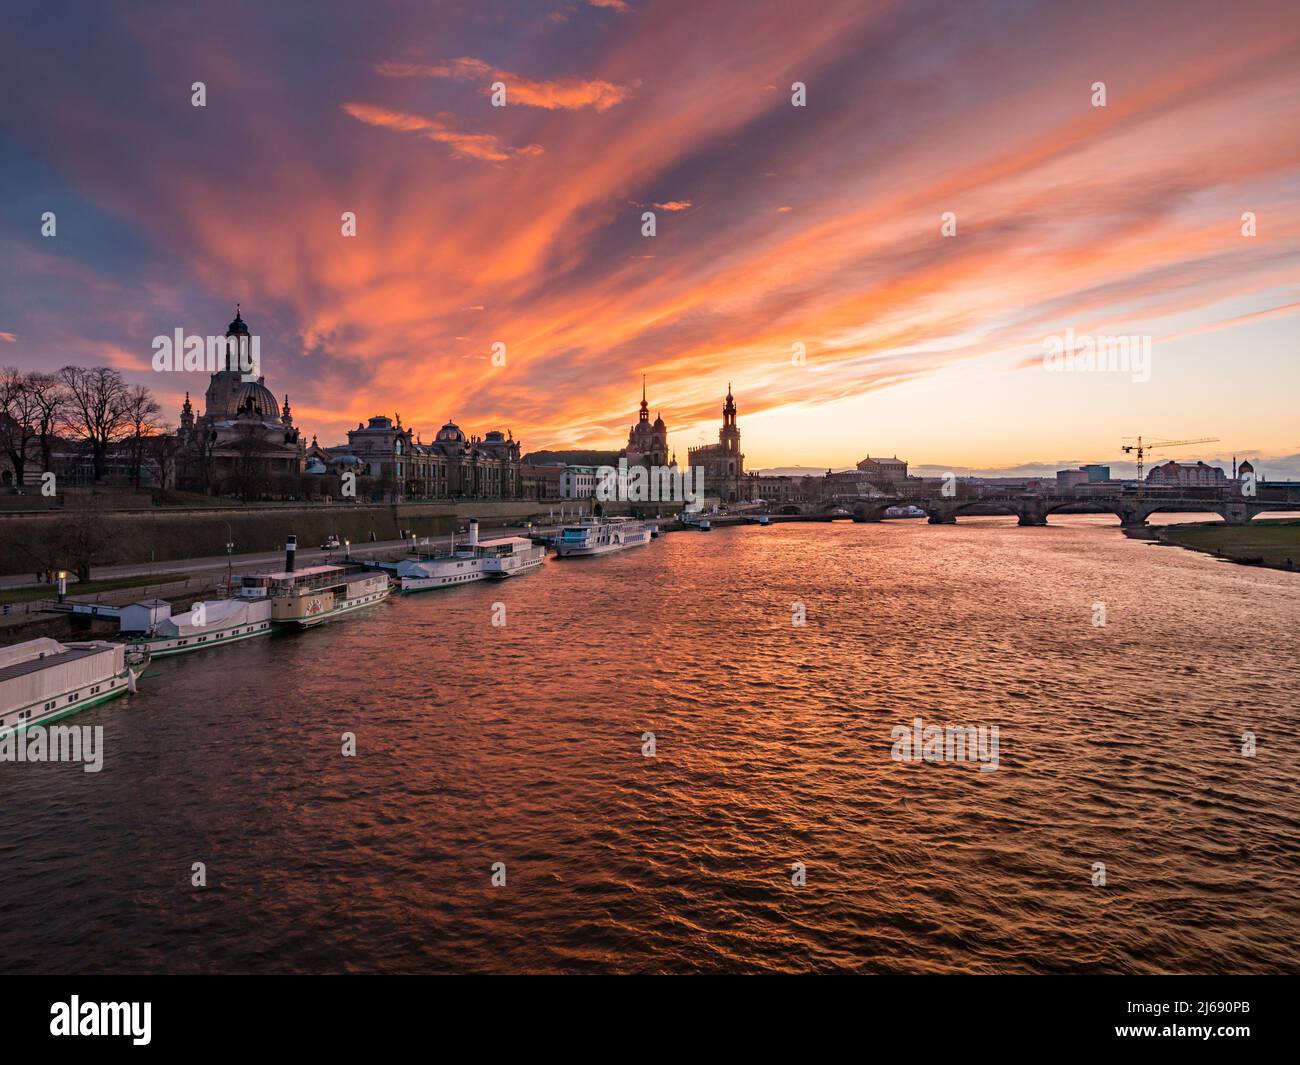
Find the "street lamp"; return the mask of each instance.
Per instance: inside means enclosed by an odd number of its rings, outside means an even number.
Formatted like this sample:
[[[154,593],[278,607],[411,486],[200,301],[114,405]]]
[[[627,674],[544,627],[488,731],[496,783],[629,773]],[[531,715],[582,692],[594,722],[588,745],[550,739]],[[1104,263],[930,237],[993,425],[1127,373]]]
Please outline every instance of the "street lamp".
[[[232,569],[233,562],[232,557],[234,544],[233,539],[233,532],[229,522],[223,521],[227,529],[227,534],[226,551],[228,559],[228,570],[226,588],[226,597],[230,598],[233,578]]]

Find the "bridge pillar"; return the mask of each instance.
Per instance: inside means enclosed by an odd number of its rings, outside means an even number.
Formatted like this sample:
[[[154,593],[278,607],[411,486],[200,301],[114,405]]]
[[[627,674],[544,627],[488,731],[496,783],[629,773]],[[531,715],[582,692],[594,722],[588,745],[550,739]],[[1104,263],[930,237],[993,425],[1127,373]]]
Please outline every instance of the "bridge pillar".
[[[1224,519],[1226,524],[1235,526],[1248,525],[1256,514],[1263,508],[1255,507],[1245,503],[1232,502],[1216,509]]]
[[[1019,526],[1047,526],[1047,509],[1045,505],[1035,501],[1030,501],[1017,508]]]
[[[951,507],[937,506],[931,506],[927,511],[928,523],[933,524],[956,524],[955,508]]]
[[[1120,518],[1122,527],[1127,528],[1136,528],[1145,527],[1151,510],[1135,503],[1127,503],[1120,505],[1115,511]]]
[[[854,509],[852,516],[853,523],[881,523],[883,520],[879,512],[875,510],[869,510],[859,507]]]

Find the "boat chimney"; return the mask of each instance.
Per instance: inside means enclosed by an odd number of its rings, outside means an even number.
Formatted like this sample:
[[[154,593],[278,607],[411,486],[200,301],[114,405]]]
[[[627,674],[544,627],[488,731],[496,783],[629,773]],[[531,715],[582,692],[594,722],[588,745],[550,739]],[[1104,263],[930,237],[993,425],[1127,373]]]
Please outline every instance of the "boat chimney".
[[[290,534],[287,538],[285,546],[286,557],[285,558],[285,570],[288,574],[294,572],[295,567],[296,541],[296,535]]]
[[[477,546],[478,542],[479,523],[477,518],[470,518],[469,523],[468,532],[469,536],[468,541],[468,546],[473,547]]]

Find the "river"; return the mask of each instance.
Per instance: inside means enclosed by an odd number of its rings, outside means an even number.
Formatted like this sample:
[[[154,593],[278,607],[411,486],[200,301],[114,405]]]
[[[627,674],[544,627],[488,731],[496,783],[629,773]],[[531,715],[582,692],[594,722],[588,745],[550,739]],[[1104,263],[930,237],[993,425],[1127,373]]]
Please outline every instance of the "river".
[[[1300,747],[1295,738],[1300,645],[1300,577],[1125,538],[1109,518],[1078,516],[1021,529],[1009,518],[973,518],[942,528],[921,522],[793,524],[674,534],[620,556],[548,562],[527,577],[402,597],[327,626],[153,663],[137,694],[66,720],[104,728],[104,767],[0,763],[0,970],[10,972],[1125,972],[1296,972],[1300,950]],[[998,727],[998,765],[896,760],[892,729],[926,724]],[[191,886],[194,862],[206,865],[206,887]],[[342,755],[344,733],[355,734],[356,756]]]

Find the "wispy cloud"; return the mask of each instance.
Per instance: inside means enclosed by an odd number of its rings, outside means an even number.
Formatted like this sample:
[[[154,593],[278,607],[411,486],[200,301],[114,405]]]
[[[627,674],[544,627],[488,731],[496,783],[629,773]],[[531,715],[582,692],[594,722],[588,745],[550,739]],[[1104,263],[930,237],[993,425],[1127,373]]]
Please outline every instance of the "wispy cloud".
[[[537,155],[543,151],[540,145],[532,144],[518,149],[502,145],[497,137],[491,134],[465,132],[452,127],[445,116],[430,117],[391,110],[380,106],[357,103],[343,103],[341,108],[351,116],[368,125],[400,132],[416,134],[449,147],[454,157],[496,161],[502,161],[513,157]]]
[[[574,76],[550,80],[536,80],[496,67],[473,57],[462,57],[438,64],[427,65],[385,60],[374,67],[381,76],[395,78],[434,78],[483,83],[483,92],[490,92],[491,82],[505,83],[507,104],[528,106],[551,110],[574,110],[590,108],[603,112],[630,98],[630,89],[602,79],[585,79]]]

